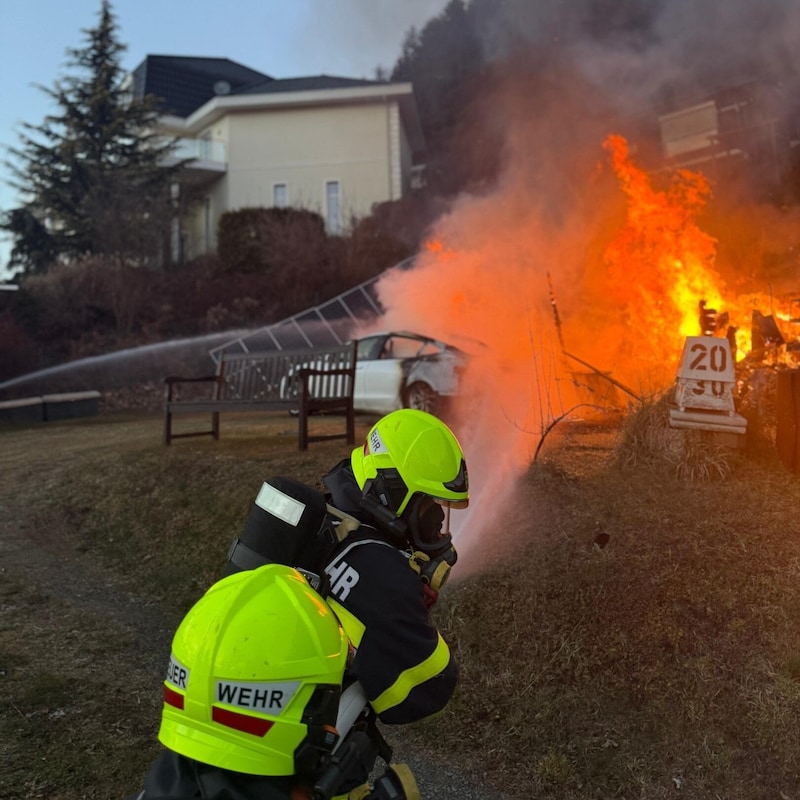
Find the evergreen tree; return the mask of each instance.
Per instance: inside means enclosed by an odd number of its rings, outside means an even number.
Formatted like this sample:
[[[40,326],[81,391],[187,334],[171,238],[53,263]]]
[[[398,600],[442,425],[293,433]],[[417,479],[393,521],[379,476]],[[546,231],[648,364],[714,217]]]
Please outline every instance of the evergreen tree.
[[[20,147],[10,151],[17,162],[9,164],[15,179],[13,184],[24,199],[22,206],[4,214],[0,224],[15,240],[9,265],[30,272],[44,272],[54,260],[69,261],[91,254],[110,256],[115,263],[155,264],[161,261],[171,212],[169,188],[176,166],[163,167],[173,145],[155,136],[152,123],[158,110],[153,98],[136,99],[127,88],[119,59],[126,48],[118,41],[116,24],[109,0],[102,0],[97,27],[85,30],[85,48],[67,50],[72,74],[55,83],[54,88],[39,87],[57,103],[59,113],[47,116],[41,125],[24,124]]]

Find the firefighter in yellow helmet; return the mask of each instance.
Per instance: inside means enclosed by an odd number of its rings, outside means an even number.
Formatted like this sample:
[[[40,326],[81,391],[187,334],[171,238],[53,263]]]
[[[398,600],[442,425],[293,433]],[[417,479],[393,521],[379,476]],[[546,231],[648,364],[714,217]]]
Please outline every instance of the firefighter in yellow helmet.
[[[440,419],[419,410],[400,410],[383,417],[371,428],[365,442],[322,479],[330,492],[326,497],[285,478],[264,483],[243,536],[229,550],[229,575],[213,587],[178,628],[166,683],[161,739],[168,749],[150,769],[140,800],[197,796],[230,800],[330,797],[335,787],[352,791],[351,799],[419,798],[412,774],[402,765],[390,765],[391,751],[378,732],[374,718],[391,725],[413,722],[443,710],[455,689],[458,672],[448,646],[429,618],[429,610],[457,558],[449,528],[449,510],[468,504],[468,480],[464,454],[453,433]],[[301,582],[312,575],[279,565],[317,550],[301,548],[288,557],[286,544],[303,530],[315,532],[324,518],[341,529],[320,564],[296,563],[297,567],[323,570],[329,582],[320,595]],[[342,707],[354,696],[358,698],[353,730],[365,740],[358,759],[345,770],[339,783],[317,773],[330,760],[336,765],[340,750],[331,757],[331,738],[346,732],[332,730],[343,684]],[[272,590],[246,594],[250,579],[261,581],[268,577],[291,592]],[[378,755],[389,765],[385,776],[370,789],[365,782]],[[305,657],[295,657],[293,647],[274,658],[275,642],[292,642]],[[212,598],[222,589],[230,594],[220,615]],[[210,653],[228,653],[220,668]],[[350,647],[346,670],[339,643]]]
[[[163,706],[159,740],[165,747],[147,774],[140,800],[155,798],[225,798],[229,800],[283,800],[308,797],[339,738],[335,727],[349,645],[334,614],[299,572],[287,566],[272,564],[224,578],[212,586],[185,616],[174,637],[163,692]]]
[[[429,611],[457,558],[449,528],[449,509],[467,507],[469,497],[468,476],[463,450],[452,431],[439,418],[420,410],[402,409],[384,416],[371,428],[364,443],[323,478],[330,504],[361,524],[342,541],[325,567],[331,586],[328,602],[342,623],[356,653],[347,673],[362,684],[373,709],[383,724],[402,724],[416,721],[443,710],[454,691],[458,675],[457,666],[443,637],[430,621]]]

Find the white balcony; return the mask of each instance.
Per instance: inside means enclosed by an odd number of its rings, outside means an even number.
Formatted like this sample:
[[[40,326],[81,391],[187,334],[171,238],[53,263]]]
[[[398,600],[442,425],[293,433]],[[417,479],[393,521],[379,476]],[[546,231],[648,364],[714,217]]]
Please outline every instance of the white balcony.
[[[227,169],[225,142],[204,138],[198,139],[178,138],[173,148],[171,157],[167,163],[184,162],[182,170],[184,177],[194,182],[207,182],[223,175]]]
[[[181,138],[177,140],[176,146],[174,152],[177,159],[195,159],[201,161],[226,165],[226,155],[225,142],[206,138],[196,139]]]

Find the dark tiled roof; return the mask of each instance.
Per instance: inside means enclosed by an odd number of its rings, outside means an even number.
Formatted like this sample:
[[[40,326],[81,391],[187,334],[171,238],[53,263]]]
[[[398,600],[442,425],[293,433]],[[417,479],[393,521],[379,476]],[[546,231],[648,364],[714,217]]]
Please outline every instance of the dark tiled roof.
[[[239,94],[255,83],[261,86],[269,85],[272,80],[269,76],[225,58],[214,58],[150,55],[133,71],[133,86],[136,97],[151,94],[161,99],[163,112],[186,118],[198,108],[215,96],[222,94]]]
[[[282,79],[272,79],[266,82],[253,84],[238,91],[234,94],[252,94],[289,92],[312,91],[347,88],[370,87],[388,85],[383,81],[375,81],[323,75],[318,76],[302,77]]]

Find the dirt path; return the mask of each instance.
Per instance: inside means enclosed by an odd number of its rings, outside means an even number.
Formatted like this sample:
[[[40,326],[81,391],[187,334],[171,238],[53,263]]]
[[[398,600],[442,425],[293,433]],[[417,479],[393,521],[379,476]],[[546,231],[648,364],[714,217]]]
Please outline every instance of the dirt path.
[[[49,428],[43,443],[40,428],[10,433],[3,436],[2,464],[4,477],[0,502],[0,580],[7,586],[23,586],[26,596],[46,598],[49,602],[108,621],[112,627],[128,633],[134,643],[131,656],[155,676],[161,673],[174,629],[179,619],[177,614],[170,615],[161,605],[119,590],[114,583],[114,577],[86,554],[76,550],[63,528],[68,523],[49,520],[47,525],[36,525],[37,515],[31,505],[32,485],[48,487],[63,479],[73,460],[91,453],[100,470],[105,457],[114,457],[120,444],[148,446],[158,434],[158,421],[147,419],[113,425],[91,424],[80,426],[73,423]]]
[[[17,515],[7,517],[4,513],[0,531],[0,581],[25,586],[29,594],[38,595],[108,621],[110,626],[127,632],[137,644],[132,648],[132,657],[155,676],[162,672],[173,632],[180,619],[178,615],[169,615],[160,604],[143,601],[141,597],[121,593],[113,584],[111,578],[84,556],[65,547],[52,532],[30,531]]]

